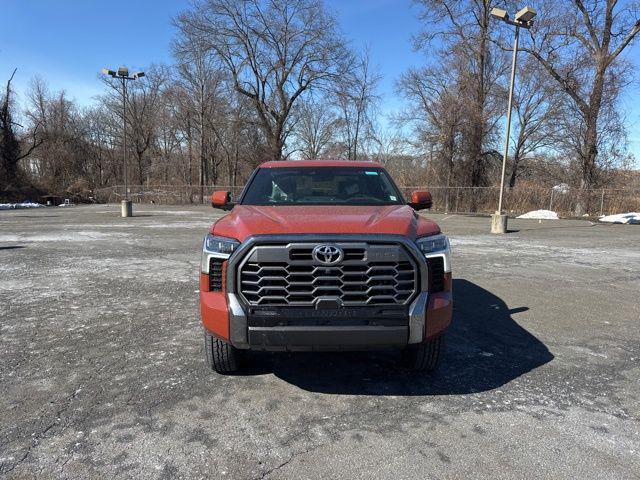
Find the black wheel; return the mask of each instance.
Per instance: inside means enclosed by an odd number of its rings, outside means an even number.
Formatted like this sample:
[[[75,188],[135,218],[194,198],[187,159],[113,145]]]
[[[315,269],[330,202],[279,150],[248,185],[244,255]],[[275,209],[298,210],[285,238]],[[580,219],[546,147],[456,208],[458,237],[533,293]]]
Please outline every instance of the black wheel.
[[[403,364],[410,370],[416,372],[432,372],[438,368],[444,348],[444,334],[436,338],[421,344],[408,345],[402,352],[402,356]]]
[[[218,339],[205,331],[205,351],[207,363],[211,369],[221,374],[229,374],[237,372],[241,368],[242,352],[230,344]]]

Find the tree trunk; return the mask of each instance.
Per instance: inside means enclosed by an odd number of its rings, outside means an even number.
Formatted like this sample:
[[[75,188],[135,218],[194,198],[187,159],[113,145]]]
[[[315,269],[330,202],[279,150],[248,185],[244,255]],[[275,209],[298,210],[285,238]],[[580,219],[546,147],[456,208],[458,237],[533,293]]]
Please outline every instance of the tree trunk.
[[[207,184],[215,186],[218,182],[218,163],[216,159],[217,158],[216,153],[218,149],[218,142],[215,138],[211,150],[211,175],[206,179],[208,180]]]
[[[451,127],[447,133],[447,138],[443,145],[443,154],[445,163],[447,167],[446,189],[445,204],[445,210],[447,213],[450,209],[450,189],[453,176],[455,144],[455,129]]]
[[[237,141],[236,140],[234,155],[234,165],[232,181],[232,185],[234,188],[237,184],[237,174],[238,170],[239,154],[239,145]]]
[[[587,124],[581,155],[582,166],[580,188],[576,204],[575,213],[576,216],[582,216],[590,210],[589,190],[595,186],[597,175],[597,167],[596,163],[598,151],[597,146],[597,116],[591,115],[586,118]]]
[[[205,171],[205,156],[206,154],[205,149],[204,126],[204,113],[201,105],[200,112],[200,119],[199,117],[200,125],[200,145],[199,168],[199,203],[202,204],[204,197]]]
[[[593,88],[590,96],[588,109],[584,113],[586,130],[581,149],[579,153],[581,161],[581,179],[580,190],[577,201],[575,211],[576,216],[580,216],[588,212],[590,208],[588,190],[594,187],[597,180],[598,168],[597,164],[598,146],[598,120],[602,102],[604,87],[606,67],[602,58],[599,63],[594,82]]]
[[[268,140],[268,144],[270,151],[272,160],[282,160],[283,158],[284,142],[283,138],[284,128],[284,122],[279,120],[276,125],[276,127],[272,134]]]
[[[477,58],[476,85],[476,96],[471,117],[473,123],[471,136],[470,155],[472,164],[471,175],[471,187],[483,186],[486,172],[485,159],[482,154],[482,150],[485,133],[486,78],[489,32],[489,4],[488,0],[483,0],[483,17],[479,20],[480,24],[479,41]],[[476,212],[478,205],[478,201],[477,196],[473,194],[471,200],[471,211]]]
[[[521,158],[521,151],[519,145],[514,152],[511,167],[511,171],[509,179],[508,186],[509,190],[513,190],[515,186],[517,178],[519,165]]]
[[[515,156],[514,156],[512,164],[511,173],[509,179],[508,186],[509,190],[513,190],[515,186],[516,182],[518,165],[519,159]]]
[[[193,192],[192,188],[193,182],[193,148],[192,131],[190,118],[187,123],[187,131],[188,153],[188,175],[189,195],[189,203],[193,203]]]
[[[143,169],[143,154],[137,152],[137,156],[138,170],[139,168],[138,174],[138,178],[139,184],[141,187],[144,183],[144,177],[145,177]]]
[[[13,129],[13,121],[11,113],[11,82],[15,73],[15,69],[7,83],[5,95],[3,103],[0,109],[0,182],[17,186],[19,173],[18,163],[20,159],[20,145]]]

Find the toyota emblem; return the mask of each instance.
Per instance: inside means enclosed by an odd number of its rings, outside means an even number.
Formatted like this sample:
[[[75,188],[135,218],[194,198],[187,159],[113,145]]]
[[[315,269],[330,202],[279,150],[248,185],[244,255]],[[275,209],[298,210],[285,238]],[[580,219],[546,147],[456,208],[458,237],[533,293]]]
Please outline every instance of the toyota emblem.
[[[344,258],[344,253],[342,249],[336,246],[332,245],[317,245],[312,252],[312,256],[315,261],[324,265],[333,265],[338,263]]]

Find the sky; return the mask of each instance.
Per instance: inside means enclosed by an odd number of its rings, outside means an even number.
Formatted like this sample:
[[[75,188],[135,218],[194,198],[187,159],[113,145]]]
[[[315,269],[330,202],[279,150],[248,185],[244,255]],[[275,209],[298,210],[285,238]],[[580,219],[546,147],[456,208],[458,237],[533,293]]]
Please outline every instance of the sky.
[[[0,82],[4,85],[14,68],[18,69],[14,81],[14,88],[22,102],[30,80],[37,75],[46,80],[51,90],[65,90],[69,97],[84,105],[91,103],[93,97],[103,92],[104,87],[99,80],[99,73],[102,67],[115,68],[124,64],[132,70],[143,69],[151,63],[171,63],[170,45],[176,31],[170,20],[190,5],[187,0],[0,0],[3,32],[0,36]],[[336,15],[344,34],[351,42],[354,48],[370,47],[372,61],[382,76],[380,87],[383,114],[392,114],[402,107],[402,101],[394,92],[395,81],[408,67],[424,64],[424,54],[412,51],[411,37],[420,30],[416,8],[410,0],[326,0],[326,4]],[[630,150],[640,159],[640,83],[637,78],[623,99],[623,104],[629,123]],[[640,41],[627,56],[636,64],[640,66]]]

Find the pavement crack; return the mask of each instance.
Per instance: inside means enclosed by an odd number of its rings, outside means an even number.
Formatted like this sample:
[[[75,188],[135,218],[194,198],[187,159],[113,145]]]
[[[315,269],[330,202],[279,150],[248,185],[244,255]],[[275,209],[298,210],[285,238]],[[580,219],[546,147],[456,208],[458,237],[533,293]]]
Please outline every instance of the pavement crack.
[[[18,461],[13,463],[8,469],[3,469],[4,465],[5,464],[0,464],[0,474],[5,475],[6,475],[11,472],[27,459],[30,453],[32,446],[30,445],[23,455]]]
[[[63,415],[71,406],[71,405],[85,385],[84,383],[73,389],[72,393],[66,397],[62,407],[56,411],[53,416],[54,420],[52,421],[44,428],[32,438],[30,443],[26,450],[20,459],[12,464],[8,469],[3,470],[4,465],[0,464],[0,474],[5,475],[12,471],[29,458],[33,450],[40,444],[40,440],[42,440],[51,429],[60,424]],[[68,428],[68,424],[63,427],[62,431]]]
[[[322,443],[317,445],[311,446],[303,450],[296,452],[292,452],[287,459],[283,462],[265,471],[258,477],[254,477],[254,480],[263,480],[275,472],[282,468],[286,466],[298,457],[305,455],[314,451],[326,445],[326,443]]]

